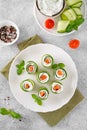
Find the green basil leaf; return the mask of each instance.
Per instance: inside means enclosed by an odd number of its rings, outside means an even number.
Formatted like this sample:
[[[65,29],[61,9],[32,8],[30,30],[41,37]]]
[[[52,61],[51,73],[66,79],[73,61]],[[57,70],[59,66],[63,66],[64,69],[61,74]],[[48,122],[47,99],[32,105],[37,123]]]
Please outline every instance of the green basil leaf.
[[[53,64],[52,67],[52,69],[56,69],[57,68],[57,64]]]
[[[78,30],[78,26],[76,24],[74,27],[75,30]]]
[[[20,69],[24,70],[24,66],[21,66]]]
[[[32,94],[32,97],[38,105],[42,105],[42,101],[36,94]]]
[[[84,22],[84,18],[80,17],[82,18],[78,18],[74,21],[70,22],[70,23],[66,29],[66,32],[71,32],[73,29],[78,30],[78,27]]]
[[[66,29],[66,32],[71,32],[73,29],[75,25],[75,21],[72,21],[68,26]]]
[[[19,76],[22,72],[22,69],[17,69],[17,73]]]
[[[9,111],[5,108],[0,108],[0,114],[5,115],[9,115]]]
[[[23,59],[20,63],[20,66],[24,66],[25,65],[25,61]]]
[[[59,63],[57,66],[57,67],[62,68],[66,67],[65,66],[65,64],[63,63]]]
[[[80,26],[84,21],[84,18],[80,18],[76,19],[76,25]]]
[[[16,66],[19,70],[20,66],[18,63]]]
[[[24,69],[25,61],[23,60],[20,62],[21,63],[16,65],[17,69],[17,73],[18,75],[22,74],[22,73],[25,68]]]
[[[15,112],[11,110],[10,113],[10,114],[13,118],[20,119],[21,117],[21,115],[20,114]]]

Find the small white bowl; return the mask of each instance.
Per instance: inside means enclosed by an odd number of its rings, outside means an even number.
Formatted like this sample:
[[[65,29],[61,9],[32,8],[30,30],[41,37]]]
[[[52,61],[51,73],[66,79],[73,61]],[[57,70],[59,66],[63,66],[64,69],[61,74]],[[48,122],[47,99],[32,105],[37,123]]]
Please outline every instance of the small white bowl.
[[[16,31],[17,35],[17,37],[11,42],[5,43],[7,42],[5,42],[0,39],[0,47],[8,46],[13,44],[18,40],[19,36],[19,29],[17,25],[13,22],[9,20],[4,20],[0,22],[0,28],[4,26],[12,26],[16,29],[17,33]]]
[[[38,4],[38,0],[36,0],[36,6],[39,12],[43,15],[49,17],[56,17],[60,15],[63,11],[66,5],[65,0],[63,0],[63,5],[62,9],[58,12],[52,15],[53,16],[47,15],[41,11],[41,10]]]

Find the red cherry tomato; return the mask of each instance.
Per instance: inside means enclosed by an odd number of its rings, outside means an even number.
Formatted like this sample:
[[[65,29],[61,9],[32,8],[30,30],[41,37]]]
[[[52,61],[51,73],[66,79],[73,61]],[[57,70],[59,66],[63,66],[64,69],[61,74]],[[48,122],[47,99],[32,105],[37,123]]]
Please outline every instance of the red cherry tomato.
[[[73,49],[75,49],[79,47],[80,43],[81,42],[77,39],[74,39],[69,42],[69,47]]]
[[[51,29],[55,26],[53,25],[55,24],[53,19],[47,19],[45,22],[45,26],[47,29]]]

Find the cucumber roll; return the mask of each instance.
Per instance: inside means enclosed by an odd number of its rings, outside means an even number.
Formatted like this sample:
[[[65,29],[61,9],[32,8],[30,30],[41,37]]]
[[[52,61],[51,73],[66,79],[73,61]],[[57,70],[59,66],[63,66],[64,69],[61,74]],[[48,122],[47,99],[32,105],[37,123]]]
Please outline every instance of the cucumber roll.
[[[35,85],[34,81],[30,79],[27,79],[25,80],[20,83],[20,87],[23,91],[28,92],[32,91]]]
[[[51,86],[51,91],[55,94],[61,93],[63,90],[63,85],[59,82],[53,82]]]
[[[28,61],[26,67],[26,71],[30,74],[35,74],[37,72],[38,68],[37,64],[33,61]]]
[[[52,56],[48,54],[45,54],[42,58],[42,60],[41,61],[43,66],[46,67],[51,67],[53,65],[53,61],[54,61]]]
[[[41,87],[38,92],[38,96],[43,100],[47,99],[49,94],[49,92],[47,88],[43,87]]]
[[[56,79],[61,80],[65,79],[67,77],[67,73],[65,69],[61,68],[57,68],[59,69],[56,69],[55,76]]]
[[[47,72],[43,71],[39,73],[38,72],[37,79],[38,81],[43,84],[48,82],[50,77],[50,76]]]

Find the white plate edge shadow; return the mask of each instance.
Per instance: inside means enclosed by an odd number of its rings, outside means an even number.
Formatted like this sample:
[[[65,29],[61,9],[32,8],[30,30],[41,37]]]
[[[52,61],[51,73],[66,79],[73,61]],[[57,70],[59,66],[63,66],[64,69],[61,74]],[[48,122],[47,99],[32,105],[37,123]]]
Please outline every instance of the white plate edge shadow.
[[[30,46],[20,52],[15,58],[12,63],[10,68],[9,75],[9,83],[11,91],[13,95],[20,104],[26,108],[32,110],[30,111],[39,112],[44,112],[42,113],[51,112],[61,108],[61,106],[57,108],[47,111],[48,110],[38,110],[40,111],[35,110],[34,106],[33,109],[28,107],[28,106],[21,103],[15,95],[12,90],[10,82],[10,74],[12,67],[12,66],[17,58],[21,55],[22,52],[28,50],[28,48],[30,48]],[[62,106],[62,107],[68,103],[70,101],[74,94],[77,87],[78,79],[78,74],[75,63],[74,62],[72,59],[72,57],[65,51],[59,47],[48,43],[45,43],[46,46],[47,45],[49,45],[57,47],[63,51],[65,52],[63,53],[65,53],[69,56],[73,63],[75,68],[76,74],[76,80],[75,89],[72,94],[71,96],[72,97],[68,99]],[[40,45],[45,45],[40,43],[36,45],[32,45],[31,47],[34,46],[34,47]]]

